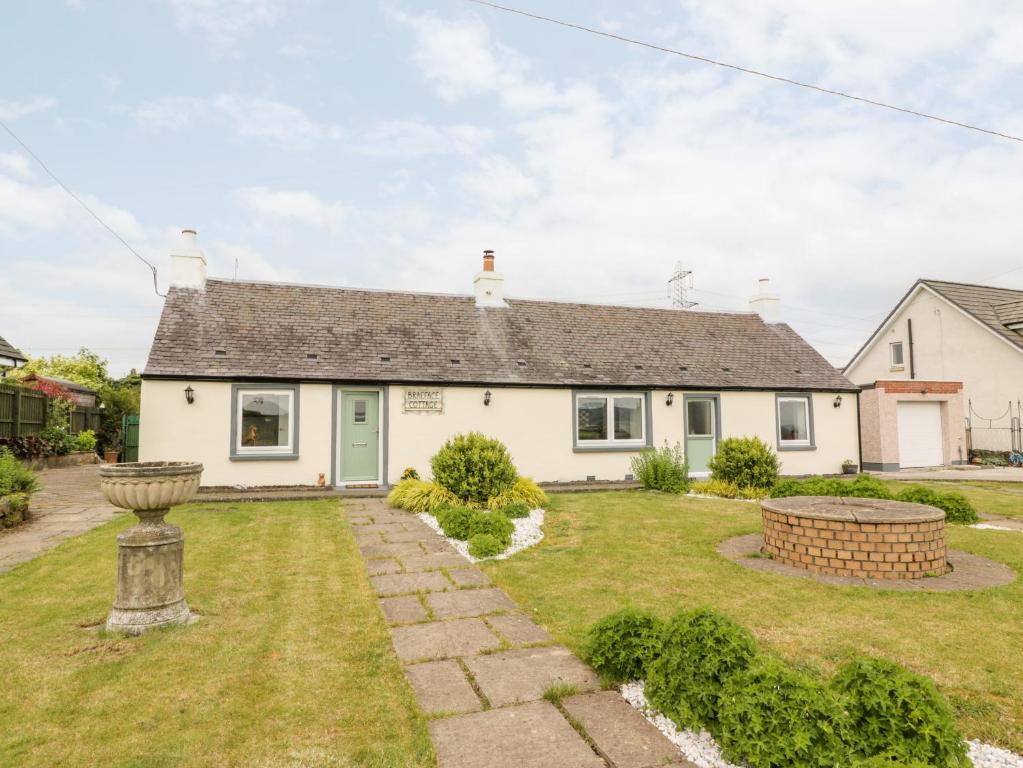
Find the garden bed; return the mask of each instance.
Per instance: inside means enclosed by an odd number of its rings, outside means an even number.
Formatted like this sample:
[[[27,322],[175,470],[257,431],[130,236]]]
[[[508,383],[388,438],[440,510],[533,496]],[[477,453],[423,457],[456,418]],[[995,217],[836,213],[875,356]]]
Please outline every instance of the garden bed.
[[[93,451],[84,451],[82,452],[73,452],[66,454],[22,459],[22,463],[34,470],[63,468],[95,464],[100,462],[99,456]]]
[[[478,558],[472,556],[469,552],[469,542],[450,537],[446,537],[443,529],[435,516],[428,513],[422,513],[417,516],[441,536],[445,536],[446,540],[461,554],[471,562],[475,563],[487,560],[502,560],[539,543],[544,537],[542,528],[545,513],[543,509],[534,509],[525,517],[515,519],[511,521],[514,527],[509,547],[499,554],[490,557]]]

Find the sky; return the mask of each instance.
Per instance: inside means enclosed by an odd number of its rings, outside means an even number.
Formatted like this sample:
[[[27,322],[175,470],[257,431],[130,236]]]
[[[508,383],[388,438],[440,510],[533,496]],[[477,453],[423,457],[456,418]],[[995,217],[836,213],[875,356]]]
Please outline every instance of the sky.
[[[745,310],[758,278],[769,277],[784,319],[835,364],[843,365],[917,277],[1023,287],[1023,144],[851,102],[454,0],[188,0],[39,2],[9,5],[0,34],[0,118],[100,217],[157,267],[161,293],[168,285],[170,252],[183,228],[195,228],[214,277],[470,294],[483,249],[493,249],[509,296],[668,307],[667,282],[678,262],[694,273],[691,299],[707,310]],[[1023,136],[1023,5],[1010,2],[919,0],[822,3],[812,0],[647,0],[621,1],[513,0],[521,9]],[[74,202],[8,135],[0,131],[0,335],[32,356],[93,349],[108,359],[115,375],[143,367],[162,306],[148,269]]]

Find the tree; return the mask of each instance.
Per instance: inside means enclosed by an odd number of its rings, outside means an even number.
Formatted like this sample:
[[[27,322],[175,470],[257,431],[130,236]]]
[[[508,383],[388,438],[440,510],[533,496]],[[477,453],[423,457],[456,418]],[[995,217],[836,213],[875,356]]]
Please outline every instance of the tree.
[[[75,356],[54,355],[50,357],[31,358],[25,365],[9,372],[9,377],[21,379],[31,373],[65,379],[99,391],[109,380],[107,361],[83,346]]]

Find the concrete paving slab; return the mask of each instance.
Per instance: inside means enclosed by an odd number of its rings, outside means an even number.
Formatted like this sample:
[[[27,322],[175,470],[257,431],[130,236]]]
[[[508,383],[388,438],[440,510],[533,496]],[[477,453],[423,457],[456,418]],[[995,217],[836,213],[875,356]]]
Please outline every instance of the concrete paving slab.
[[[413,572],[433,570],[444,568],[458,567],[467,565],[469,561],[460,554],[452,552],[453,553],[437,553],[418,555],[408,555],[400,557],[406,571]]]
[[[368,574],[372,576],[386,574],[397,573],[401,571],[401,566],[395,559],[375,559],[365,561]]]
[[[438,536],[434,533],[431,538],[422,540],[419,542],[427,553],[453,553],[457,551],[447,540]]]
[[[549,647],[513,650],[465,659],[465,663],[475,678],[479,688],[495,708],[540,699],[545,691],[555,684],[575,685],[580,692],[599,689],[599,680],[596,674],[574,656],[568,649],[561,646]]]
[[[398,624],[425,621],[428,617],[427,610],[416,595],[382,598],[379,603],[385,617],[389,624]]]
[[[429,715],[444,713],[457,714],[480,711],[482,704],[458,663],[453,660],[443,660],[406,667],[406,672],[420,707]]]
[[[405,530],[403,526],[402,531],[388,532],[383,534],[384,542],[389,543],[428,542],[432,543],[438,536],[428,529],[424,530]]]
[[[501,611],[514,610],[517,606],[504,592],[496,588],[483,588],[479,589],[458,590],[449,592],[432,594],[427,597],[428,604],[437,618],[452,618],[480,616]]]
[[[523,645],[535,643],[547,642],[552,640],[551,636],[541,627],[536,624],[527,616],[521,613],[512,613],[508,614],[487,617],[489,625],[513,645]]]
[[[460,586],[485,586],[491,583],[489,577],[478,568],[474,567],[449,569],[448,574],[454,583]]]
[[[598,751],[616,768],[657,768],[668,765],[687,765],[681,760],[677,746],[673,744],[651,724],[616,691],[602,691],[563,699],[561,703],[568,715],[581,724]]]
[[[408,543],[384,544],[370,544],[360,546],[360,551],[365,558],[384,557],[422,556],[423,551],[418,543],[412,542]]]
[[[429,726],[440,768],[605,768],[604,760],[600,759],[551,703],[539,701],[519,706],[493,710],[433,721]]]
[[[397,627],[392,630],[392,640],[397,657],[404,663],[465,656],[500,647],[500,640],[479,618],[440,621]]]
[[[441,571],[432,571],[430,572],[402,573],[378,575],[370,578],[376,592],[380,595],[394,595],[425,591],[430,592],[441,591],[452,587],[451,583]]]

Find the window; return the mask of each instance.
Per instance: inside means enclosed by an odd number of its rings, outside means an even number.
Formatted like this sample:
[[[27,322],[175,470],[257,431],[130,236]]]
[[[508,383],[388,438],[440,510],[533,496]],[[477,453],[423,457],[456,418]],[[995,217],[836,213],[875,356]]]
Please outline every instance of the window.
[[[284,457],[293,458],[297,456],[297,387],[268,388],[256,387],[243,387],[236,385],[234,389],[235,407],[231,458],[265,458]]]
[[[894,370],[899,370],[904,367],[903,346],[902,342],[892,342],[890,345],[890,354],[891,368]]]
[[[779,449],[786,449],[813,448],[812,413],[811,398],[807,395],[778,395],[777,400],[778,438]]]
[[[353,401],[353,424],[367,424],[367,401],[362,399],[357,399]]]
[[[712,423],[713,417],[713,401],[708,399],[693,399],[686,401],[687,415],[686,423],[687,435],[691,437],[713,437],[714,432]]]
[[[585,448],[618,447],[640,447],[646,444],[645,405],[646,397],[642,394],[577,394],[575,405],[576,446]]]

